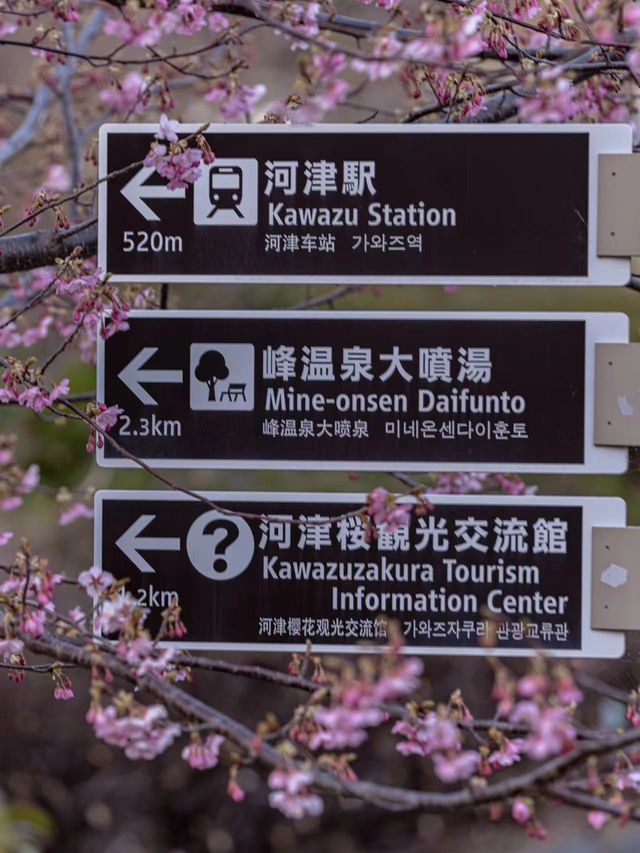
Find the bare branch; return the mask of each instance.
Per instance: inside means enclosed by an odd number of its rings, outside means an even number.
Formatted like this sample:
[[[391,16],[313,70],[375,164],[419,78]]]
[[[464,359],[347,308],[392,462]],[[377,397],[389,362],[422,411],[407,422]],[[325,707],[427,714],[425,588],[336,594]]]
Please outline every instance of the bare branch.
[[[90,257],[97,252],[97,219],[94,218],[81,223],[66,231],[55,231],[51,229],[42,229],[19,235],[0,238],[0,274],[20,272],[53,264],[57,258],[67,257],[76,247],[81,247],[86,257]]]

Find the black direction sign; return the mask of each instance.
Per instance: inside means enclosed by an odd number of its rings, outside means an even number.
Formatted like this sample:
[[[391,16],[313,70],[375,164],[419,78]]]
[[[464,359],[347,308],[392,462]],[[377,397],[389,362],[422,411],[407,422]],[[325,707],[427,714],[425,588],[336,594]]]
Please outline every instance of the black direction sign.
[[[123,172],[99,185],[99,265],[117,282],[336,282],[498,284],[627,284],[630,272],[629,260],[597,257],[598,155],[631,152],[632,128],[622,125],[467,125],[322,125],[314,127],[211,125],[206,135],[217,158],[189,188],[170,190],[151,166]],[[104,177],[146,157],[157,125],[103,125],[100,135],[100,176]],[[182,135],[196,132],[198,125],[182,125]]]
[[[98,399],[124,409],[112,435],[133,454],[158,467],[189,468],[317,469],[352,470],[512,471],[618,473],[626,469],[627,450],[593,445],[595,343],[628,341],[628,317],[620,314],[551,314],[352,312],[131,312],[130,329],[98,344]],[[106,467],[133,466],[107,443],[97,458]]]
[[[624,653],[624,635],[591,629],[591,542],[593,526],[624,527],[625,502],[614,498],[432,496],[433,509],[426,515],[411,514],[409,524],[391,533],[382,525],[372,537],[360,516],[344,517],[367,502],[362,495],[308,494],[206,494],[209,499],[237,512],[264,515],[256,520],[222,514],[196,499],[170,492],[107,491],[96,494],[95,533],[95,563],[119,579],[128,578],[127,588],[149,612],[148,626],[156,632],[162,611],[173,602],[180,604],[188,633],[182,646],[193,649],[303,651],[306,639],[323,651],[352,651],[386,644],[389,619],[398,622],[410,649],[423,654],[484,654],[525,655],[536,649],[571,657],[618,657]]]

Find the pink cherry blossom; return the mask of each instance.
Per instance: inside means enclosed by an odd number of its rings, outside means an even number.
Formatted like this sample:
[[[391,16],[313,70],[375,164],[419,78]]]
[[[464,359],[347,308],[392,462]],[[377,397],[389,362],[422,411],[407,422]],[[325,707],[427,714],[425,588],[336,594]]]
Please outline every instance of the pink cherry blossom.
[[[119,716],[117,710],[112,704],[104,708],[92,708],[87,715],[87,720],[93,727],[97,737],[109,744],[123,748],[128,758],[135,760],[141,759],[151,760],[166,750],[181,733],[180,726],[169,722],[167,709],[160,705],[153,705],[143,708],[137,708],[131,713],[125,716]]]
[[[322,728],[311,738],[310,747],[315,750],[321,747],[330,750],[337,749],[354,748],[362,744],[368,737],[365,728],[378,726],[387,719],[387,715],[381,710],[373,707],[366,708],[350,708],[338,706],[330,708],[317,708],[315,714],[315,720]]]
[[[296,770],[286,771],[278,769],[271,772],[268,781],[269,786],[272,790],[269,796],[270,805],[278,809],[286,816],[293,819],[300,819],[306,815],[313,816],[319,815],[323,812],[324,806],[321,798],[308,790],[313,780],[311,773]]]
[[[11,497],[0,500],[0,510],[7,512],[14,510],[18,508],[23,504],[23,500],[17,496],[11,496]]]
[[[480,754],[474,751],[461,751],[461,752],[445,755],[441,753],[437,753],[433,755],[434,769],[436,774],[440,780],[446,783],[451,783],[468,779],[477,769],[480,763]]]
[[[409,503],[396,503],[395,499],[385,488],[379,487],[371,492],[369,496],[368,511],[374,523],[388,532],[393,532],[402,527],[408,526],[413,506]]]
[[[24,473],[20,482],[17,488],[18,493],[23,494],[30,494],[39,485],[40,479],[40,467],[36,464],[31,464]]]
[[[240,84],[233,86],[224,81],[217,84],[207,91],[203,98],[207,101],[221,104],[221,113],[224,120],[231,122],[242,118],[251,113],[266,91],[266,87],[262,84],[251,86]]]
[[[54,690],[54,699],[62,701],[67,701],[74,698],[74,694],[72,688],[68,686],[57,686]]]
[[[357,0],[361,3],[368,6],[375,5],[387,11],[392,11],[397,8],[400,4],[401,0]]]
[[[403,45],[392,32],[376,40],[371,51],[371,56],[379,60],[367,59],[353,59],[351,64],[353,69],[364,74],[371,82],[387,79],[398,69],[398,61],[391,61],[403,53]]]
[[[587,816],[587,821],[592,828],[599,831],[610,819],[611,815],[599,810],[590,811]]]
[[[91,568],[82,572],[78,578],[78,583],[91,598],[98,596],[111,587],[115,579],[113,575],[97,566],[92,566]]]
[[[522,742],[522,751],[532,758],[540,761],[569,751],[574,747],[577,736],[575,728],[571,723],[566,709],[561,707],[551,707],[540,709],[534,701],[522,701],[517,704],[510,718],[510,722],[519,723],[526,722],[532,730]]]
[[[22,346],[29,347],[46,338],[54,321],[52,316],[46,315],[38,322],[37,325],[25,331],[22,336]]]
[[[243,801],[245,798],[245,792],[238,783],[236,779],[232,778],[229,781],[227,788],[227,792],[230,797],[233,801],[238,803]]]
[[[21,628],[23,632],[35,638],[41,637],[44,632],[44,628],[46,617],[44,610],[36,610],[32,609],[27,612],[21,623]]]
[[[95,424],[101,429],[108,431],[115,426],[119,417],[123,412],[123,410],[117,406],[110,406],[101,411],[94,420]]]
[[[93,452],[97,446],[101,448],[104,444],[104,440],[100,431],[109,432],[116,424],[120,415],[123,413],[123,409],[115,405],[108,407],[102,403],[97,404],[98,413],[94,418],[94,426],[90,431],[89,439],[87,445],[87,452]]]
[[[171,142],[177,142],[178,138],[177,133],[179,129],[179,123],[175,120],[169,119],[166,114],[163,113],[160,118],[159,123],[159,128],[155,135],[155,139]]]
[[[207,20],[207,26],[212,32],[219,33],[229,28],[229,20],[222,14],[218,12],[211,13]]]
[[[640,32],[640,3],[636,2],[633,2],[624,4],[623,15],[624,26],[636,32]]]
[[[194,35],[203,29],[206,25],[206,12],[204,6],[194,0],[182,0],[173,8],[172,13],[178,18],[178,22],[175,28],[175,32],[181,35]]]
[[[577,686],[572,678],[568,675],[562,677],[555,685],[555,693],[560,703],[564,705],[579,704],[584,698],[584,694]]]
[[[616,787],[620,790],[632,790],[640,794],[640,770],[632,770],[620,775],[616,783]]]
[[[68,192],[71,188],[71,178],[67,169],[63,164],[54,164],[49,167],[43,186],[46,191],[52,193],[61,193]]]
[[[21,655],[24,648],[24,643],[22,640],[15,638],[7,638],[3,639],[0,639],[0,656],[4,662],[9,662],[12,657]]]
[[[163,650],[156,656],[149,654],[141,658],[141,660],[135,671],[137,677],[142,678],[149,674],[153,675],[159,678],[165,678],[170,674],[175,674],[175,667],[172,662],[177,652],[174,646]]]
[[[18,28],[16,24],[8,21],[0,20],[0,37],[14,34]]]
[[[574,90],[570,81],[565,77],[559,76],[555,69],[550,73],[542,72],[534,93],[522,100],[519,107],[519,118],[521,122],[543,123],[548,122],[563,122],[573,117],[576,110],[574,99]]]
[[[202,153],[199,149],[193,148],[181,149],[177,152],[167,152],[166,146],[155,144],[144,162],[145,166],[154,167],[161,176],[168,179],[167,185],[168,189],[178,189],[187,187],[195,181],[201,174],[199,166],[202,160]]]
[[[93,510],[84,503],[80,502],[76,502],[62,511],[57,519],[60,526],[65,526],[80,518],[91,519],[93,518]]]
[[[113,599],[108,599],[101,604],[99,611],[96,616],[95,623],[97,629],[108,635],[116,633],[125,627],[130,621],[135,613],[141,613],[136,600],[127,592],[122,592]]]
[[[511,811],[512,818],[517,822],[521,824],[525,824],[533,817],[533,812],[527,801],[519,797],[514,800]]]
[[[139,73],[134,71],[125,75],[122,81],[117,84],[101,90],[99,96],[101,103],[117,112],[137,114],[143,111],[145,106],[145,95],[147,90],[144,78]]]
[[[0,532],[0,547],[1,547],[9,543],[13,537],[14,533],[6,531],[4,532]]]
[[[511,766],[521,760],[521,753],[522,741],[518,740],[510,740],[505,737],[500,749],[493,752],[487,757],[487,764],[493,769],[500,769]]]
[[[219,759],[219,754],[220,748],[225,739],[221,735],[209,734],[203,743],[199,736],[192,738],[190,744],[183,749],[181,755],[184,760],[194,769],[203,770],[217,766]]]
[[[338,78],[331,80],[317,93],[308,99],[297,109],[292,114],[291,120],[293,124],[310,124],[319,122],[327,113],[345,101],[349,94],[351,87],[347,81]]]
[[[382,703],[409,696],[419,687],[419,677],[423,672],[423,663],[417,658],[400,658],[399,662],[392,668],[382,674],[378,681],[374,684],[373,691],[374,701]]]
[[[540,694],[545,695],[549,688],[549,681],[546,676],[533,673],[529,673],[518,680],[517,689],[520,696],[527,698],[533,698]]]
[[[629,68],[635,75],[640,75],[640,49],[634,48],[626,53],[626,61]]]
[[[157,22],[151,19],[145,24],[123,17],[116,17],[106,20],[104,27],[104,33],[122,40],[127,44],[138,47],[148,47],[157,43],[160,39],[162,35],[162,29]]]
[[[401,735],[407,739],[397,744],[396,749],[403,755],[417,754],[423,756],[428,756],[440,751],[458,751],[461,746],[460,732],[454,722],[434,712],[429,712],[423,717],[419,717],[416,721],[402,720],[395,723],[392,729],[392,733]]]
[[[76,626],[81,630],[84,630],[86,621],[86,615],[82,609],[78,606],[77,606],[68,611],[68,617],[72,623]]]

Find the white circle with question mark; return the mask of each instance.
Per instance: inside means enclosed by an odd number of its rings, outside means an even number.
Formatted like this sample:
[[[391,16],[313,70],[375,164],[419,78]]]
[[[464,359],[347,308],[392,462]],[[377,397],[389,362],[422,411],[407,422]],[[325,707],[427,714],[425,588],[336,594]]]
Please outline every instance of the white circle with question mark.
[[[190,561],[199,573],[212,580],[229,580],[238,576],[247,568],[254,554],[255,546],[253,534],[247,522],[240,517],[230,516],[214,511],[209,511],[198,517],[190,527],[186,542],[187,551]]]

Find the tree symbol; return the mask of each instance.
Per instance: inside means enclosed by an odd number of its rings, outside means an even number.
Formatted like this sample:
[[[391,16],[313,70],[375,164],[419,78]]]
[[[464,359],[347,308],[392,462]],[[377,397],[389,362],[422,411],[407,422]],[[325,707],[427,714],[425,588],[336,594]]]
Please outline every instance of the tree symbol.
[[[208,398],[209,402],[216,402],[216,397],[215,386],[217,381],[226,379],[229,375],[229,370],[226,364],[224,357],[219,351],[214,350],[210,350],[202,354],[202,355],[194,373],[197,380],[208,385],[209,389],[209,394]]]

